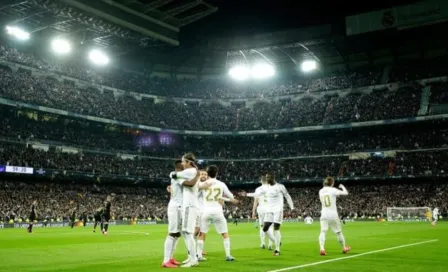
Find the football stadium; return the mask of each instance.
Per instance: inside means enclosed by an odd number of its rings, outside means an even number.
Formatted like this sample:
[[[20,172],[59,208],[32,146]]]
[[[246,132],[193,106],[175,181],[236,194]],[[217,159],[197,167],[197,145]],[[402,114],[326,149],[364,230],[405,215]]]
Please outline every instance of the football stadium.
[[[235,271],[446,271],[448,242],[448,42],[445,31],[448,25],[448,2],[438,0],[355,3],[269,1],[170,0],[0,0],[0,271],[162,271],[166,270]]]

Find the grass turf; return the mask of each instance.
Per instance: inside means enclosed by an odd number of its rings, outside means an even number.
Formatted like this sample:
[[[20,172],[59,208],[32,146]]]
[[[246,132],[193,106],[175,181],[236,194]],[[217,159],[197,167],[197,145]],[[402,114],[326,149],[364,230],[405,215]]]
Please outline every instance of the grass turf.
[[[438,241],[376,253],[295,269],[288,271],[407,271],[447,271],[448,267],[448,223],[441,222],[434,228],[428,223],[413,222],[405,223],[349,222],[343,229],[348,244],[353,248],[347,256],[342,254],[335,235],[329,232],[327,236],[327,256],[319,256],[318,244],[319,224],[307,225],[300,223],[286,223],[282,228],[282,255],[277,257],[272,256],[270,251],[260,249],[258,231],[253,224],[229,225],[232,247],[232,255],[237,259],[233,263],[225,262],[221,237],[211,231],[205,244],[208,260],[196,268],[189,269],[208,271],[268,271],[307,264],[410,244],[437,239]],[[32,234],[28,234],[25,229],[0,229],[0,271],[87,271],[155,271],[170,270],[160,268],[167,225],[153,225],[149,226],[110,226],[108,237],[92,232],[91,228],[35,228]],[[185,257],[185,246],[182,240],[178,244],[177,257],[181,262]]]

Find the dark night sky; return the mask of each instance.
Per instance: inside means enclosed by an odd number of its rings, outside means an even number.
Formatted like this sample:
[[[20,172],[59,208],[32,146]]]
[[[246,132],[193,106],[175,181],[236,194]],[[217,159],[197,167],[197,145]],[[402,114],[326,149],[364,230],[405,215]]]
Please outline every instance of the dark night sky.
[[[291,0],[205,0],[219,8],[218,12],[203,19],[183,29],[182,32],[195,36],[199,38],[215,36],[223,37],[232,36],[243,36],[266,32],[271,32],[279,30],[298,28],[313,25],[332,23],[342,23],[345,16],[403,4],[408,4],[416,1],[403,0],[379,1],[355,1],[313,0],[309,1]]]

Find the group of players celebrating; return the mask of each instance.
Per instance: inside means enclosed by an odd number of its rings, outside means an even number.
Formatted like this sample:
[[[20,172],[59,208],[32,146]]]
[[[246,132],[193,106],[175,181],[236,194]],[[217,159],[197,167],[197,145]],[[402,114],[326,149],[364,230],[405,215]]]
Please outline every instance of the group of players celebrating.
[[[206,171],[199,171],[196,165],[195,156],[191,153],[186,153],[181,160],[175,161],[175,171],[170,173],[171,183],[167,190],[171,193],[171,197],[168,207],[168,234],[164,246],[164,258],[162,266],[168,268],[174,268],[181,264],[173,258],[179,238],[182,236],[188,251],[188,258],[182,262],[182,267],[193,267],[198,265],[200,261],[205,261],[203,249],[206,236],[212,223],[217,232],[222,235],[226,258],[227,261],[235,261],[230,252],[230,239],[227,226],[227,221],[224,215],[223,206],[224,201],[237,203],[237,201],[224,183],[217,179],[218,172],[218,168],[213,165],[207,167]]]
[[[207,167],[206,171],[200,171],[195,164],[195,157],[192,153],[188,153],[175,162],[175,171],[170,173],[171,183],[167,190],[172,194],[168,207],[168,234],[164,246],[164,258],[162,266],[168,268],[175,268],[182,264],[182,267],[193,267],[198,265],[200,261],[205,261],[203,251],[205,239],[211,224],[214,224],[216,231],[222,235],[224,248],[227,262],[236,260],[230,255],[230,239],[227,226],[227,221],[224,215],[223,206],[224,202],[230,202],[237,204],[238,202],[225,184],[217,179],[218,169],[215,165]],[[280,229],[283,218],[284,198],[292,211],[294,207],[292,199],[284,185],[277,183],[272,173],[261,177],[261,186],[253,193],[241,193],[241,196],[254,197],[253,218],[256,210],[260,226],[260,232],[261,248],[266,249],[265,242],[267,236],[269,241],[268,248],[272,249],[272,243],[275,247],[272,255],[279,256],[281,249],[281,234]],[[320,254],[326,256],[325,245],[326,232],[330,229],[336,234],[344,254],[350,251],[350,247],[346,245],[337,211],[336,200],[338,196],[348,195],[346,188],[341,184],[338,189],[333,187],[335,182],[333,178],[329,177],[324,180],[324,187],[318,192],[322,204],[321,219],[321,231],[319,236]],[[182,235],[188,252],[188,258],[181,263],[174,259],[174,255],[178,241]]]

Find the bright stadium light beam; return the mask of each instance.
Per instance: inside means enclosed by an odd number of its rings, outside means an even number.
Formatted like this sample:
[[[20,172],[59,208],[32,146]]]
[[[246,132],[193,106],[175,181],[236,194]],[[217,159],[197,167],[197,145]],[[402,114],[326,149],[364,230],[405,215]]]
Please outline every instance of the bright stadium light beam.
[[[8,34],[9,35],[13,36],[18,39],[21,40],[28,40],[30,37],[30,33],[25,31],[22,29],[18,27],[12,26],[6,26],[6,30]]]
[[[110,60],[109,59],[104,53],[96,49],[89,51],[89,59],[95,64],[100,66],[104,66],[108,64]]]
[[[237,66],[230,68],[228,74],[229,72],[229,76],[236,80],[241,81],[245,80],[249,78],[250,73],[249,69],[245,66]]]
[[[275,69],[272,65],[268,64],[257,64],[252,67],[251,74],[252,78],[257,79],[265,79],[273,77],[275,74]]]
[[[53,51],[58,54],[65,54],[70,53],[72,48],[71,47],[70,43],[66,40],[64,39],[57,38],[52,41],[51,46]]]
[[[308,61],[303,61],[301,65],[301,70],[304,72],[309,72],[313,71],[317,69],[317,62],[313,60],[306,60]]]

